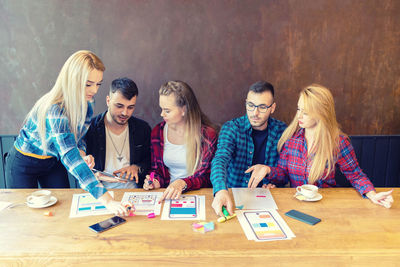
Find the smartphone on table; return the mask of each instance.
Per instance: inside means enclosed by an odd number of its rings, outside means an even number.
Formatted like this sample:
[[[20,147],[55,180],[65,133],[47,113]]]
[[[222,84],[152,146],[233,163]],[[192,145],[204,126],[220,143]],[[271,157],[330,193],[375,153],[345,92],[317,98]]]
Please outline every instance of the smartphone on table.
[[[98,223],[94,224],[88,227],[91,229],[91,230],[97,233],[100,233],[112,228],[116,226],[126,222],[126,220],[125,219],[118,216],[115,216],[113,217]]]
[[[320,222],[322,220],[320,219],[307,214],[301,212],[296,210],[290,210],[290,211],[285,213],[285,215],[303,222],[312,225],[314,225]]]

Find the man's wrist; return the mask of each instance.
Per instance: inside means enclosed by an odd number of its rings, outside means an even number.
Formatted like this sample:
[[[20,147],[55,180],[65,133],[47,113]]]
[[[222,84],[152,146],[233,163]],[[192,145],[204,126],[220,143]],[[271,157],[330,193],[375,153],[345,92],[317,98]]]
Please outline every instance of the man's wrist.
[[[220,189],[216,192],[214,193],[214,197],[219,193],[223,193],[223,191],[229,192],[228,191],[228,190],[224,188]]]
[[[225,182],[221,181],[216,182],[212,183],[213,189],[213,195],[215,196],[219,191],[224,190],[228,191],[228,188]]]

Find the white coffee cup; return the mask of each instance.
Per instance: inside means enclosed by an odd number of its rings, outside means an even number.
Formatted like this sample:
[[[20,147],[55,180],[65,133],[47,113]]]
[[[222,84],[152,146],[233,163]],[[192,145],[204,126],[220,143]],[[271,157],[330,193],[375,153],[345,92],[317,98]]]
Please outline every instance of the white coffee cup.
[[[306,184],[304,184],[304,185],[296,187],[296,191],[305,197],[309,199],[311,199],[315,197],[318,192],[318,187],[314,185]]]
[[[39,190],[32,193],[32,194],[27,197],[27,201],[29,204],[36,205],[43,205],[50,201],[51,193],[51,191],[47,190]]]

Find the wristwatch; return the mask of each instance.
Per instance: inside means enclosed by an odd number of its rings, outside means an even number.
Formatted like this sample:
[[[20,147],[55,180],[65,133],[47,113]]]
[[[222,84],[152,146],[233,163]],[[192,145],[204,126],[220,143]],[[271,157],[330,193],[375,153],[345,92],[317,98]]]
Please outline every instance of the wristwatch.
[[[185,185],[182,190],[182,192],[186,190],[187,188],[187,184],[185,182]]]

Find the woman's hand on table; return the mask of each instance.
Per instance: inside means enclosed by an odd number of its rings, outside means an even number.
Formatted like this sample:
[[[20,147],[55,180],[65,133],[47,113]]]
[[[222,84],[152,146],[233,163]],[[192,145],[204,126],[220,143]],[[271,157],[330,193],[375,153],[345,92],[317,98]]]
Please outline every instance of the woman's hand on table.
[[[392,204],[394,201],[392,196],[393,188],[392,190],[384,192],[377,193],[374,191],[367,192],[366,195],[373,203],[384,206],[386,208],[390,208]]]
[[[160,202],[166,199],[179,199],[180,195],[181,197],[182,192],[187,185],[185,181],[182,179],[177,179],[167,187],[163,194],[163,195],[160,200]]]
[[[128,210],[121,202],[115,201],[109,193],[110,192],[106,192],[105,194],[98,199],[104,204],[107,209],[108,210],[116,215],[123,216],[127,216],[129,215],[129,211]]]

